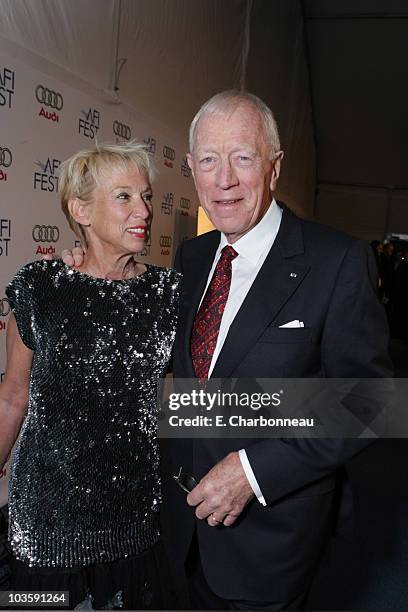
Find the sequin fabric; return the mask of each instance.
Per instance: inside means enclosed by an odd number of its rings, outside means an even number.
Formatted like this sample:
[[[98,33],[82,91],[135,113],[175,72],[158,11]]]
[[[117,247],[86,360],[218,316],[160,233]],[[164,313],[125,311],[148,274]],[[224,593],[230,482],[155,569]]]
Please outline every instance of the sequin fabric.
[[[164,373],[171,354],[177,315],[179,274],[173,270],[151,266],[141,276],[121,281],[97,279],[71,269],[59,261],[36,261],[23,267],[6,289],[23,342],[34,351],[31,375],[29,406],[12,462],[9,500],[11,545],[17,559],[36,567],[74,567],[115,560],[140,553],[154,544],[159,536],[160,485],[156,403],[157,381]]]

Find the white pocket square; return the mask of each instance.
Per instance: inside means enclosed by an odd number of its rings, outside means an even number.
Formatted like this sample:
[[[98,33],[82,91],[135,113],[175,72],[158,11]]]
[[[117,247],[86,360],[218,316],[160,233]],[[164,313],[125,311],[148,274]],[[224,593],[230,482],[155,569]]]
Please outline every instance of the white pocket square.
[[[300,328],[304,327],[304,321],[294,320],[279,326],[279,328]]]

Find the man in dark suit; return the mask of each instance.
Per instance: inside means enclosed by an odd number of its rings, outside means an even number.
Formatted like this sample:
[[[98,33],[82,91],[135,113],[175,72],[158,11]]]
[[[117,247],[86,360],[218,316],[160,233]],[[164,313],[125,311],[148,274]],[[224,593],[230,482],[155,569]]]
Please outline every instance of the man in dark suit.
[[[178,378],[303,377],[382,377],[392,374],[387,352],[388,332],[384,312],[375,295],[375,264],[369,246],[335,230],[296,217],[288,208],[274,199],[282,159],[277,128],[271,111],[254,95],[226,91],[213,97],[200,109],[191,126],[189,162],[201,204],[217,230],[183,243],[176,254],[176,266],[184,275],[179,325],[173,353],[173,375]],[[230,439],[176,440],[171,441],[172,473],[184,472],[194,476],[198,483],[188,495],[167,478],[165,484],[165,512],[171,525],[166,534],[172,565],[179,577],[186,570],[191,606],[203,609],[293,609],[303,607],[315,571],[336,518],[348,515],[350,498],[343,463],[366,446],[367,441],[355,439]]]
[[[371,378],[391,375],[391,368],[387,353],[388,333],[384,312],[376,297],[376,267],[369,245],[329,228],[300,219],[274,197],[283,156],[275,121],[269,108],[254,95],[226,91],[211,98],[200,110],[191,124],[189,161],[201,203],[217,230],[183,243],[176,254],[176,266],[184,274],[178,331],[173,352],[173,376],[180,378],[285,378],[332,377]],[[335,522],[351,518],[351,498],[343,464],[369,442],[361,439],[231,439],[170,440],[171,460],[163,462],[168,475],[164,480],[164,534],[176,583],[180,586],[185,575],[191,607],[201,609],[302,609],[315,571]],[[171,476],[179,474],[180,468],[199,482],[188,495],[178,487]],[[77,265],[82,256],[76,249]]]

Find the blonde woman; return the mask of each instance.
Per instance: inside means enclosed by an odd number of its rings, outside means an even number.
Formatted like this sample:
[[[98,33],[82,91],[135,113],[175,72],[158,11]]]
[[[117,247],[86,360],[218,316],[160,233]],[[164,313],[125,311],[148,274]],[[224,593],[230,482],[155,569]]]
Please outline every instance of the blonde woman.
[[[144,248],[152,217],[152,162],[142,143],[134,142],[121,145],[105,145],[75,154],[63,164],[59,182],[62,207],[70,225],[87,248],[82,266],[73,270],[59,260],[33,262],[22,267],[6,290],[14,314],[8,327],[8,361],[6,377],[0,388],[0,466],[5,462],[23,424],[13,460],[9,499],[13,586],[20,590],[69,590],[71,607],[161,608],[165,603],[165,573],[159,534],[160,487],[155,404],[156,382],[166,369],[174,337],[177,311],[179,274],[172,270],[135,262],[134,256]]]

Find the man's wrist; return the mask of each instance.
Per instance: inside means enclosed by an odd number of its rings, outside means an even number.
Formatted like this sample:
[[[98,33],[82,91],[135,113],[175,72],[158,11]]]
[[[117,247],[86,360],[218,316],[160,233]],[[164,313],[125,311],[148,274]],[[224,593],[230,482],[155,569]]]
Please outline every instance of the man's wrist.
[[[249,483],[254,493],[258,500],[263,506],[267,505],[264,497],[258,483],[247,456],[245,449],[240,449],[238,452],[242,467]]]

